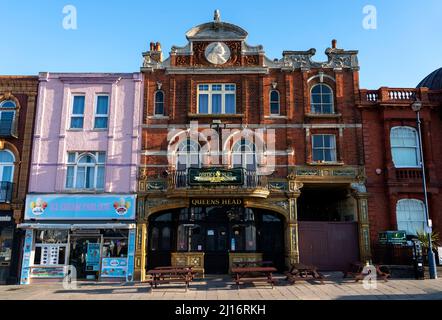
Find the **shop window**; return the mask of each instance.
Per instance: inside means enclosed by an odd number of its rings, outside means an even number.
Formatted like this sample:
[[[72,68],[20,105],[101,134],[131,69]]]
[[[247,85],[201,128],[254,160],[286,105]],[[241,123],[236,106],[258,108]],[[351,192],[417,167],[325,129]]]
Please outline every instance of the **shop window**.
[[[36,232],[34,258],[34,265],[51,266],[57,266],[66,264],[68,240],[68,230],[38,230]]]
[[[97,129],[106,129],[108,128],[109,106],[109,96],[107,95],[97,95],[96,100],[96,107],[94,123],[94,128]]]
[[[155,94],[154,111],[154,115],[159,116],[163,116],[165,111],[165,107],[164,109],[165,103],[164,92],[162,91],[157,91]]]
[[[201,164],[200,146],[199,143],[190,139],[183,142],[178,146],[177,153],[177,162],[176,166],[177,170],[182,171],[186,170],[189,168],[199,168]]]
[[[204,235],[203,229],[200,225],[190,224],[181,224],[178,228],[177,243],[177,247],[178,251],[185,251],[194,252],[203,251]]]
[[[72,101],[71,113],[70,126],[71,129],[82,129],[84,125],[84,120],[85,100],[85,96],[83,95],[74,95]]]
[[[15,123],[17,108],[17,106],[15,102],[11,100],[7,100],[0,103],[0,136],[9,136],[15,134],[16,128]]]
[[[270,93],[270,114],[273,115],[280,115],[280,96],[279,91],[275,90],[272,90]]]
[[[122,258],[127,257],[128,247],[128,242],[127,237],[120,237],[118,238],[104,238],[103,247],[103,258]]]
[[[333,91],[328,85],[322,84],[318,84],[313,86],[311,92],[311,112],[315,114],[333,114],[334,110],[333,97]]]
[[[6,265],[10,264],[12,256],[12,252],[13,238],[14,229],[11,225],[7,227],[0,227],[0,265]]]
[[[402,231],[406,231],[410,235],[417,235],[418,232],[421,233],[425,231],[426,220],[425,213],[425,206],[423,202],[419,200],[413,199],[404,199],[398,201],[396,209],[397,219],[397,226],[398,230]]]
[[[312,157],[314,162],[337,162],[336,151],[336,137],[333,135],[313,135],[312,140],[313,153]]]
[[[100,190],[104,189],[105,179],[105,152],[89,152],[85,153],[71,152],[68,155],[68,159],[66,183],[66,189],[85,190]]]
[[[236,114],[236,84],[199,84],[198,87],[198,114]]]
[[[391,149],[393,161],[396,168],[415,168],[420,167],[420,152],[418,140],[418,135],[416,129],[409,127],[395,127],[391,129],[390,139],[391,143]]]

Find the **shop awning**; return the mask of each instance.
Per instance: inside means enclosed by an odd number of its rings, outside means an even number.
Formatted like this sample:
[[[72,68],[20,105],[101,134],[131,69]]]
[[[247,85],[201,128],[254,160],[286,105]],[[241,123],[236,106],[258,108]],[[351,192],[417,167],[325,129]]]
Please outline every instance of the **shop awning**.
[[[135,229],[136,225],[133,223],[114,223],[92,224],[55,224],[57,223],[52,224],[30,223],[19,224],[17,227],[23,229],[35,229],[39,230],[44,229],[64,229],[73,230],[108,229]]]

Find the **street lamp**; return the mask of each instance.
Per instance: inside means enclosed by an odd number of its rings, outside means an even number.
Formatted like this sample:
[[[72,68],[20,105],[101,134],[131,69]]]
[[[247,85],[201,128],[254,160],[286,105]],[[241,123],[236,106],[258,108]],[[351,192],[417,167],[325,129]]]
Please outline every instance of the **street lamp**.
[[[428,244],[428,253],[429,267],[430,279],[437,279],[437,272],[435,258],[433,251],[432,239],[431,235],[432,231],[432,224],[431,220],[429,216],[428,205],[428,198],[426,178],[425,169],[425,165],[423,149],[422,138],[420,111],[422,108],[422,102],[417,99],[411,106],[412,110],[416,113],[418,130],[419,142],[420,156],[422,175],[422,180],[425,202],[425,212],[427,224]]]

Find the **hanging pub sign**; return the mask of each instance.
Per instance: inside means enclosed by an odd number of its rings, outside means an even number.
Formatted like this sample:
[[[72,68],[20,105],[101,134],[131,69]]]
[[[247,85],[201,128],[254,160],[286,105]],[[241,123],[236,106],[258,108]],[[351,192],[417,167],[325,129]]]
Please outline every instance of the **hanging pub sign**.
[[[243,185],[244,182],[243,177],[243,169],[241,168],[228,169],[220,168],[190,168],[188,172],[188,182],[190,186],[204,185],[208,186],[213,185]]]
[[[382,244],[401,244],[406,243],[407,239],[406,235],[406,231],[385,231],[387,232],[383,232],[379,233],[379,243]]]

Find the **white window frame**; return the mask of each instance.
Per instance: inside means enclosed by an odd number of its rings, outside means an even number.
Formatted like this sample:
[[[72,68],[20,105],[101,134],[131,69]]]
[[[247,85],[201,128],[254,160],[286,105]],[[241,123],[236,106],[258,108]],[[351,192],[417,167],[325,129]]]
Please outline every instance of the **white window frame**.
[[[313,85],[310,90],[310,112],[313,114],[324,115],[335,114],[335,110],[334,93],[333,88],[327,84],[323,83],[320,83]],[[329,103],[324,103],[323,100],[322,95],[323,97],[322,89],[321,92],[321,102],[319,103],[314,103],[313,100],[313,89],[318,86],[324,86],[329,88],[330,89],[331,101],[331,112],[329,113],[325,113],[323,112],[323,108],[324,104],[328,104]],[[315,112],[313,105],[315,105],[320,106],[321,110],[321,112]]]
[[[421,168],[421,157],[418,132],[415,128],[407,126],[395,126],[397,127],[392,127],[390,131],[390,146],[391,150],[390,150],[394,166],[398,169],[411,168]],[[393,149],[399,149],[401,148],[406,149],[410,149],[414,148],[417,161],[417,164],[413,166],[414,165],[408,166],[401,166],[396,164],[395,161],[394,156]],[[404,130],[402,129],[413,131],[415,135],[416,139],[415,140],[415,146],[394,146],[393,143],[393,135],[394,131],[400,130]]]
[[[336,163],[337,161],[337,150],[336,139],[336,135],[332,134],[313,134],[312,137],[312,158],[313,162],[318,163]],[[330,147],[326,147],[316,148],[314,146],[314,138],[318,136],[322,136],[323,138],[323,143],[324,141],[324,137],[327,136],[333,137],[334,141],[334,148]],[[325,150],[329,150],[333,151],[333,155],[334,160],[329,161],[321,160],[315,160],[314,157],[314,153],[315,149],[322,150],[323,156],[324,159],[325,157]]]
[[[95,101],[93,118],[94,120],[93,126],[94,130],[106,130],[109,128],[109,124],[110,104],[110,95],[106,93],[100,93],[95,95]],[[107,113],[108,114],[99,114],[97,113],[98,109],[98,98],[101,97],[106,97],[108,98]],[[107,118],[107,124],[106,128],[97,128],[96,125],[96,119],[99,118]]]
[[[165,94],[163,90],[156,90],[154,93],[154,108],[153,112],[154,116],[159,117],[164,116],[165,114],[165,108],[166,110],[165,103]],[[163,107],[163,111],[162,113],[158,113],[156,112],[157,110],[157,93],[162,93],[163,97],[163,103],[162,101]]]
[[[71,97],[70,110],[69,125],[69,129],[72,130],[77,130],[81,131],[84,130],[85,121],[84,120],[84,115],[86,107],[86,96],[87,95],[78,93],[79,94],[72,94]],[[75,97],[84,97],[84,103],[83,114],[74,114],[74,103]],[[83,124],[82,128],[73,128],[72,125],[72,118],[83,118]]]
[[[69,252],[68,251],[68,243],[52,244],[39,243],[37,244],[36,242],[34,249],[34,253],[32,259],[32,266],[37,267],[60,267],[66,265],[67,265]],[[42,256],[40,256],[40,263],[38,264],[35,263],[35,252],[38,247],[42,248],[41,249],[42,254],[43,252],[43,247],[54,248],[60,248],[64,247],[65,249],[65,259],[64,264],[43,264],[41,263],[42,259]]]
[[[280,92],[277,90],[274,89],[270,91],[269,98],[270,104],[269,102],[270,110],[270,115],[273,116],[279,116],[281,113],[281,99]],[[277,102],[278,104],[278,113],[272,113],[272,103],[276,103]],[[275,92],[276,92],[278,96],[278,101],[272,101],[272,93]]]
[[[423,229],[419,232],[425,232],[427,221],[426,222],[425,206],[424,202],[420,200],[416,199],[402,199],[397,202],[396,209],[396,213],[397,225],[398,231],[407,231],[407,234],[417,235],[413,233],[415,232],[410,232],[409,228],[403,229],[405,228],[399,228],[399,223],[410,223],[414,224],[418,223],[422,223]],[[406,220],[399,216],[399,212],[406,214],[417,210],[412,210],[418,205],[422,208],[421,213],[422,220],[412,220],[410,219]],[[408,210],[398,210],[406,206]]]
[[[68,152],[67,157],[67,164],[66,173],[65,186],[66,190],[83,190],[87,191],[100,190],[105,190],[106,176],[104,172],[103,188],[97,188],[98,168],[103,167],[105,171],[106,156],[106,152],[98,152]],[[82,164],[81,167],[95,167],[94,174],[94,188],[76,188],[77,182],[77,174],[79,166],[79,160],[83,157],[89,155],[94,157],[96,161],[94,164],[88,164],[86,165]],[[69,166],[74,168],[72,188],[67,186],[68,178],[68,170]],[[105,157],[105,162],[99,162],[99,153],[104,153]],[[69,162],[69,154],[75,154],[75,162]]]
[[[3,150],[3,152],[7,152],[8,153],[12,156],[13,160],[13,162],[11,163],[4,162],[0,162],[0,179],[2,182],[11,182],[11,184],[14,180],[15,162],[16,160],[14,155],[10,150],[6,149]],[[5,181],[1,180],[2,178],[3,180],[3,173],[4,167],[9,166],[10,166],[12,165],[11,177],[11,181]]]
[[[256,171],[258,164],[258,157],[256,151],[256,145],[249,140],[245,139],[241,139],[236,142],[232,147],[231,160],[231,166],[234,168],[238,168],[240,164],[239,163],[235,163],[236,157],[241,157],[241,168],[252,171]],[[248,163],[248,160],[253,156],[253,163]],[[245,150],[243,152],[243,145]]]
[[[179,168],[179,164],[183,165],[185,164],[179,161],[185,158],[186,164],[186,170],[189,168],[195,168],[196,164],[191,161],[196,154],[198,157],[198,164],[197,168],[200,168],[202,166],[202,162],[201,145],[196,141],[191,139],[187,139],[180,143],[177,148],[176,155],[175,165],[177,170],[182,170]]]
[[[236,100],[237,96],[236,91],[237,93],[237,88],[236,84],[232,83],[201,83],[197,85],[197,114],[207,114],[205,113],[200,113],[200,105],[199,107],[200,94],[208,94],[208,115],[214,114],[212,111],[212,94],[221,94],[221,113],[218,114],[236,114],[237,110],[237,105]],[[225,98],[227,94],[234,95],[234,113],[226,113],[226,105]],[[212,90],[213,86],[219,86],[220,85],[222,90],[216,91]],[[207,86],[210,88],[207,90],[201,90],[199,86]],[[225,90],[226,86],[234,86],[234,90]]]
[[[1,118],[1,114],[4,112],[13,112],[13,116],[11,124],[11,135],[15,130],[15,128],[14,128],[17,115],[17,112],[18,108],[17,104],[14,100],[8,99],[9,100],[5,100],[0,103],[0,120]],[[11,108],[3,107],[3,105],[8,102],[12,102],[14,104],[14,108]]]

